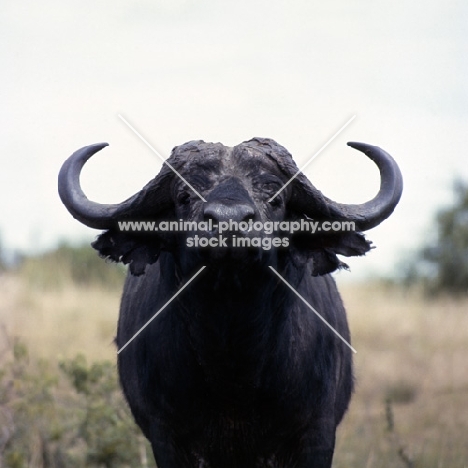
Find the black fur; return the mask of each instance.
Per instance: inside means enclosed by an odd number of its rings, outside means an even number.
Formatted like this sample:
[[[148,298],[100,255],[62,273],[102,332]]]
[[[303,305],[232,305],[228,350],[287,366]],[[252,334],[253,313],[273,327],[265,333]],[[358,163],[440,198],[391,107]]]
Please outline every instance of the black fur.
[[[332,460],[336,429],[348,406],[353,387],[351,350],[267,268],[272,265],[349,343],[350,337],[344,308],[334,282],[328,273],[346,266],[337,256],[364,255],[371,247],[362,234],[355,232],[314,235],[274,233],[288,238],[290,248],[213,251],[187,248],[186,235],[176,234],[169,240],[156,235],[140,235],[119,232],[116,228],[103,233],[93,245],[103,257],[131,264],[123,294],[116,343],[120,349],[204,264],[207,268],[119,355],[118,362],[121,384],[136,421],[151,442],[158,468],[330,468]],[[165,167],[153,184],[165,183],[165,189],[172,198],[173,209],[164,213],[173,219],[202,220],[209,204],[221,214],[242,206],[251,206],[255,220],[295,220],[303,216],[298,200],[306,189],[309,197],[314,196],[319,220],[330,220],[325,198],[309,184],[305,190],[303,175],[271,203],[267,200],[297,169],[290,155],[283,147],[269,139],[254,139],[230,150],[219,144],[192,142],[175,149],[170,161],[209,202],[204,203]],[[150,183],[140,197],[141,202],[134,214],[136,219],[148,219],[154,207],[150,201],[158,196]],[[131,219],[130,210],[124,217]]]

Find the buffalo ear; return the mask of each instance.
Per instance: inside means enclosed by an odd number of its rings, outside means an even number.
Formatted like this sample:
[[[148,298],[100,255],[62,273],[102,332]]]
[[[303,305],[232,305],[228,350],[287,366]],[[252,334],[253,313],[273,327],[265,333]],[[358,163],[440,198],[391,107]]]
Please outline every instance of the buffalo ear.
[[[349,257],[354,256],[361,256],[367,253],[372,247],[372,243],[366,239],[362,233],[356,232],[344,232],[340,233],[324,233],[318,234],[302,233],[293,237],[293,244],[300,253],[313,262],[313,276],[319,276],[327,274],[339,269],[349,269],[348,265],[340,260],[337,255],[341,255]]]
[[[137,276],[144,274],[146,266],[154,263],[158,260],[161,249],[161,245],[159,240],[153,236],[150,239],[125,233],[110,229],[102,234],[91,244],[93,248],[97,250],[102,258],[108,259],[115,262],[121,262],[124,264],[128,264],[131,274]]]

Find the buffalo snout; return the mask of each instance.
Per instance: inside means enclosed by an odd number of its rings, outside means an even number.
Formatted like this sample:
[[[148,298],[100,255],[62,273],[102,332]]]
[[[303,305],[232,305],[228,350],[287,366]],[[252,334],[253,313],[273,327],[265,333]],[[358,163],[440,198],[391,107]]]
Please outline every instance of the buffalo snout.
[[[203,216],[205,221],[210,221],[213,229],[211,234],[216,235],[219,230],[220,223],[226,226],[228,222],[230,232],[237,232],[245,235],[249,229],[242,229],[251,222],[256,220],[257,216],[257,211],[254,202],[240,180],[232,176],[218,185],[209,195],[206,203],[203,209]]]

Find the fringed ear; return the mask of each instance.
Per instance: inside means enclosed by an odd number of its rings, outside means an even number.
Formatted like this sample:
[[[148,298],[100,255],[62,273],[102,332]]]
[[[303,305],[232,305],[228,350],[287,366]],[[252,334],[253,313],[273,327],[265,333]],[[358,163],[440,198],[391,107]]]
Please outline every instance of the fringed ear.
[[[137,276],[144,274],[146,266],[154,263],[158,260],[161,249],[160,241],[156,237],[152,236],[150,240],[148,238],[133,236],[127,233],[119,232],[111,229],[98,236],[98,238],[91,244],[93,248],[97,250],[102,258],[108,259],[115,262],[121,262],[124,264],[128,264],[131,274]]]
[[[332,272],[339,269],[344,269],[348,270],[349,268],[347,264],[339,260],[336,254],[332,250],[328,249],[322,249],[322,250],[311,251],[310,257],[313,263],[313,271],[312,276],[321,276]]]
[[[299,253],[313,261],[313,276],[320,276],[334,271],[338,269],[348,269],[348,265],[340,260],[336,255],[341,255],[349,257],[354,256],[361,256],[368,252],[372,247],[372,243],[366,239],[362,233],[356,232],[344,232],[340,233],[322,233],[318,234],[302,233],[293,237],[293,245]]]

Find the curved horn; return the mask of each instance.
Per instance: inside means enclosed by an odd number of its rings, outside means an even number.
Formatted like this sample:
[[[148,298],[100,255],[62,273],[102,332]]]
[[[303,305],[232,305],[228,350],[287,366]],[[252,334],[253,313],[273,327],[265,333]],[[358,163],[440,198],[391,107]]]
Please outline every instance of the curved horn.
[[[358,205],[349,205],[333,202],[333,209],[338,211],[344,215],[349,221],[355,221],[361,231],[366,231],[378,225],[390,216],[400,200],[401,195],[403,191],[403,178],[397,163],[388,153],[381,148],[364,143],[348,142],[349,146],[362,152],[370,159],[375,162],[380,171],[380,189],[376,196],[371,200],[365,203]]]
[[[379,193],[371,200],[362,204],[342,204],[332,201],[329,202],[329,208],[333,212],[347,220],[354,221],[359,229],[363,231],[368,230],[376,226],[389,217],[394,210],[400,199],[403,188],[403,182],[400,170],[394,159],[386,152],[378,147],[363,143],[353,142],[348,142],[349,146],[362,152],[372,160],[379,167],[381,179]]]
[[[98,143],[81,148],[72,154],[63,164],[58,177],[58,189],[61,200],[73,217],[89,227],[97,229],[107,229],[113,226],[116,220],[117,213],[121,213],[124,208],[134,200],[135,196],[120,204],[100,204],[89,200],[84,193],[81,188],[79,179],[82,168],[89,158],[109,144],[107,143]]]
[[[391,156],[379,147],[357,142],[349,142],[348,145],[362,152],[376,163],[380,171],[381,179],[379,193],[371,200],[362,204],[341,204],[329,199],[313,186],[304,174],[298,174],[291,201],[296,210],[312,218],[318,217],[328,219],[354,221],[357,230],[362,231],[368,230],[378,225],[392,213],[401,196],[403,187],[402,176],[397,164]],[[289,166],[287,171],[291,173]]]

